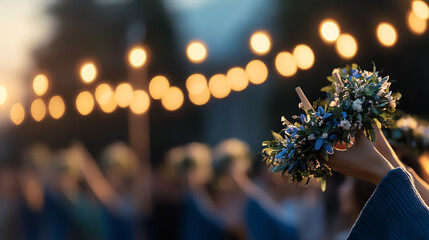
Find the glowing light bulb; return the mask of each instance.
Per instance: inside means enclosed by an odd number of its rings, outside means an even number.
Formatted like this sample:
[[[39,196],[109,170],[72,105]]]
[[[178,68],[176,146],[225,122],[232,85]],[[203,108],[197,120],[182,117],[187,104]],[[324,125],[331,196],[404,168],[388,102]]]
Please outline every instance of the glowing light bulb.
[[[38,98],[33,101],[31,105],[31,114],[34,120],[38,122],[40,122],[45,117],[46,113],[46,106],[42,99]]]
[[[52,117],[52,118],[57,119],[61,118],[64,115],[65,111],[65,105],[64,101],[61,97],[61,96],[58,95],[51,98],[48,105],[49,112]]]
[[[192,41],[188,44],[186,52],[189,60],[193,63],[201,63],[206,59],[207,55],[207,49],[205,45],[202,41],[200,41],[194,40],[196,41]]]
[[[149,92],[152,98],[156,100],[157,100],[161,99],[169,88],[170,86],[169,82],[167,78],[163,76],[156,76],[150,81],[149,88]]]
[[[298,68],[294,57],[291,53],[287,52],[281,52],[276,56],[275,61],[275,65],[278,72],[282,75],[286,77],[288,77],[292,76],[296,73]]]
[[[49,84],[48,78],[44,74],[40,74],[36,76],[33,81],[33,89],[37,96],[42,96],[47,92]]]
[[[210,99],[210,91],[208,87],[206,87],[201,93],[197,94],[195,94],[189,93],[189,97],[190,101],[196,105],[203,105],[207,103]]]
[[[320,25],[319,29],[319,33],[322,39],[327,42],[329,43],[333,42],[337,40],[340,34],[340,29],[338,24],[335,20],[329,19],[324,19]]]
[[[197,95],[203,92],[207,87],[207,79],[201,74],[191,74],[186,81],[186,87],[189,93],[191,93],[195,95]]]
[[[20,125],[23,121],[25,117],[25,112],[23,107],[21,103],[16,103],[11,107],[10,114],[11,121],[16,125]]]
[[[89,91],[84,91],[80,93],[79,94],[76,99],[76,107],[79,113],[84,116],[90,114],[92,111],[94,107],[94,99],[92,95]]]
[[[161,101],[162,104],[166,110],[170,111],[174,111],[180,108],[182,105],[184,101],[184,96],[182,92],[179,88],[175,87],[170,87],[162,98]]]
[[[81,78],[84,83],[90,83],[94,81],[97,75],[97,69],[94,63],[90,62],[83,64],[80,70],[80,74]]]
[[[248,78],[251,83],[256,84],[261,84],[265,82],[268,76],[268,69],[264,63],[262,61],[258,60],[252,60],[252,61],[248,63],[245,69]]]
[[[387,23],[380,23],[377,28],[377,32],[376,30],[378,40],[381,44],[387,47],[391,47],[392,46],[396,43],[397,39],[397,33],[395,29],[391,24]]]
[[[209,89],[212,95],[216,98],[224,98],[230,94],[231,90],[230,86],[228,83],[226,76],[222,74],[215,74],[217,75],[212,76],[209,81]]]
[[[421,35],[425,33],[427,28],[427,21],[416,16],[414,12],[413,11],[409,11],[407,15],[407,24],[409,28],[413,33],[417,35]]]
[[[416,16],[421,19],[426,20],[429,18],[429,8],[427,4],[423,1],[417,0],[419,1],[413,1],[412,4],[412,9]]]
[[[122,83],[118,85],[115,91],[115,96],[116,102],[119,107],[124,108],[130,105],[132,101],[133,97],[133,90],[132,86],[128,83]]]
[[[270,51],[271,47],[271,38],[269,34],[267,32],[263,31],[258,31],[254,33],[253,33],[250,39],[250,47],[253,53],[257,55],[264,55],[268,53]]]
[[[142,67],[145,63],[147,59],[147,55],[145,49],[142,47],[133,47],[129,52],[128,58],[129,62],[132,67],[137,68]]]
[[[0,85],[0,105],[4,104],[6,102],[7,98],[7,89],[3,86]]]
[[[295,59],[297,65],[300,69],[305,70],[306,70],[312,67],[314,63],[315,59],[315,58],[314,54],[312,50],[309,46],[303,44],[299,44],[301,45],[296,46],[294,50],[293,51],[293,55]]]
[[[130,105],[130,108],[133,113],[140,115],[146,113],[150,106],[150,98],[148,94],[145,91],[141,90],[136,90],[133,95],[133,99]]]
[[[233,67],[235,68],[231,68],[227,73],[227,81],[230,86],[231,89],[235,91],[241,91],[245,89],[248,86],[249,82],[245,70],[239,67]]]
[[[336,48],[337,52],[341,57],[345,59],[349,59],[353,58],[356,54],[358,49],[358,46],[356,41],[354,37],[348,34],[341,34],[338,39],[336,43]]]

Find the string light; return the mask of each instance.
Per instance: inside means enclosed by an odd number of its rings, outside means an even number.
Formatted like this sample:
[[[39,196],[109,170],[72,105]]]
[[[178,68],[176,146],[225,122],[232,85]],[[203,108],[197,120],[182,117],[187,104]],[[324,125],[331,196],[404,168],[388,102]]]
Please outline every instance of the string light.
[[[358,46],[356,41],[354,37],[348,34],[341,34],[338,39],[336,43],[336,48],[337,52],[342,58],[346,59],[350,59],[354,57],[357,52]]]
[[[57,119],[61,118],[64,115],[65,111],[65,104],[61,96],[58,95],[51,98],[48,105],[49,112],[52,117],[52,118]]]
[[[89,83],[93,82],[97,76],[97,69],[94,63],[92,62],[88,62],[83,64],[80,70],[80,75],[83,82],[88,84]]]
[[[16,103],[11,107],[10,114],[10,118],[12,122],[16,125],[20,125],[23,121],[25,117],[25,112],[23,107],[21,103]]]
[[[184,96],[181,90],[177,87],[170,87],[162,98],[161,101],[161,102],[165,109],[169,111],[173,111],[179,109],[182,105],[184,100]]]
[[[7,98],[7,90],[4,86],[0,85],[0,105],[4,104],[6,102]]]
[[[133,95],[133,99],[130,105],[130,110],[135,114],[136,114],[140,115],[146,113],[150,106],[150,100],[149,96],[145,91],[141,90],[136,90]]]
[[[130,105],[132,101],[133,97],[133,90],[132,86],[128,83],[122,83],[118,85],[115,91],[115,96],[116,102],[119,107],[124,108]]]
[[[249,82],[245,70],[239,67],[234,67],[229,70],[226,75],[228,84],[229,84],[231,89],[235,91],[241,91],[245,89],[248,86]]]
[[[396,43],[397,39],[397,34],[395,29],[391,24],[383,22],[378,25],[376,33],[377,35],[378,41],[383,45],[387,47],[391,47],[392,46]]]
[[[296,46],[294,50],[293,51],[293,55],[295,59],[297,65],[300,69],[305,70],[306,70],[312,67],[314,63],[315,59],[314,53],[310,47],[304,44],[299,44],[301,45]]]
[[[209,89],[212,95],[216,98],[224,98],[230,94],[231,90],[231,89],[228,83],[226,76],[222,74],[216,74],[210,78],[209,83]]]
[[[427,21],[417,17],[413,11],[409,11],[407,15],[407,25],[410,30],[415,34],[417,35],[421,35],[425,33],[427,28]]]
[[[201,93],[197,94],[195,94],[189,93],[189,98],[192,103],[196,105],[203,105],[207,103],[210,99],[210,91],[208,87],[206,87]]]
[[[48,79],[45,74],[40,74],[36,76],[33,81],[33,89],[37,96],[42,96],[47,92],[49,84]]]
[[[152,98],[156,100],[157,100],[161,99],[169,88],[170,86],[169,82],[167,78],[163,76],[156,76],[150,81],[149,88],[149,92]]]
[[[417,0],[419,1],[413,1],[412,4],[412,9],[416,16],[421,19],[426,20],[429,18],[429,8],[427,4],[423,1]]]
[[[45,104],[42,99],[38,98],[33,101],[31,105],[31,114],[34,120],[38,122],[40,122],[45,117],[46,113],[46,108]]]
[[[257,84],[261,84],[265,82],[268,76],[268,69],[264,63],[262,61],[258,60],[251,60],[247,65],[245,69],[248,78],[250,82],[257,85]]]
[[[271,47],[271,38],[269,34],[265,31],[258,31],[254,33],[253,33],[250,39],[250,48],[254,54],[259,55],[264,55],[268,53],[270,51]]]
[[[95,98],[98,104],[101,105],[106,104],[112,97],[113,93],[112,89],[109,84],[103,83],[99,85],[98,85],[95,91]]]
[[[206,88],[207,90],[207,79],[201,74],[191,74],[186,81],[186,87],[189,93],[196,95],[201,94]]]
[[[331,43],[337,40],[340,34],[340,29],[338,24],[335,20],[329,19],[324,19],[320,25],[319,29],[319,33],[322,39],[326,42]]]
[[[89,91],[84,91],[80,93],[79,94],[76,99],[76,107],[79,113],[84,116],[90,114],[92,111],[94,107],[94,99],[92,95]]]
[[[117,104],[115,100],[115,95],[114,97],[113,91],[108,101],[104,103],[100,104],[99,102],[99,105],[102,111],[106,113],[110,113],[114,111],[117,107]]]
[[[207,55],[207,48],[203,42],[201,41],[196,40],[192,41],[188,44],[186,52],[189,60],[193,63],[201,63],[206,59]]]
[[[142,67],[145,63],[147,59],[147,55],[145,49],[142,47],[139,46],[132,48],[129,52],[128,56],[128,60],[131,66],[135,68],[137,68]]]
[[[294,56],[291,53],[287,52],[281,52],[276,56],[275,61],[275,66],[278,72],[282,75],[286,77],[288,77],[292,76],[296,73],[298,68],[297,67]]]

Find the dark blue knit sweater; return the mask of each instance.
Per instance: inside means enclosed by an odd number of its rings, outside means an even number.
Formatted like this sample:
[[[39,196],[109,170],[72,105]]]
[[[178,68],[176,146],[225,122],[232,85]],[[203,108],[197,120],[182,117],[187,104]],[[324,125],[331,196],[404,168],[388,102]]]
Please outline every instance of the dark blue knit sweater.
[[[355,240],[376,239],[411,239],[415,240],[420,239],[429,239],[429,208],[423,201],[414,186],[413,179],[409,173],[401,167],[390,171],[382,180],[362,211],[357,221],[351,231],[347,239]]]

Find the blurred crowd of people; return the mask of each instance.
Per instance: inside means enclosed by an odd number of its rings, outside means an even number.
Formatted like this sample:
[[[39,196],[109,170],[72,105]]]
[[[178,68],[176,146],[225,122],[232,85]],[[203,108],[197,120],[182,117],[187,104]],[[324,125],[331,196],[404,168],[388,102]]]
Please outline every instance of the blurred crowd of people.
[[[149,169],[125,143],[114,143],[106,147],[100,157],[95,159],[81,143],[73,143],[69,148],[53,151],[41,144],[28,147],[17,165],[2,164],[0,170],[0,229],[1,239],[155,239],[298,239],[302,240],[321,239],[344,239],[367,201],[375,189],[375,185],[337,174],[330,179],[325,194],[320,189],[320,183],[311,179],[308,185],[291,183],[280,175],[270,173],[264,163],[252,154],[247,144],[237,139],[228,139],[211,148],[207,145],[195,142],[169,150],[155,167]],[[402,160],[428,182],[426,168],[422,165],[429,165],[429,154],[425,152],[419,156],[409,149],[402,148],[397,151]]]

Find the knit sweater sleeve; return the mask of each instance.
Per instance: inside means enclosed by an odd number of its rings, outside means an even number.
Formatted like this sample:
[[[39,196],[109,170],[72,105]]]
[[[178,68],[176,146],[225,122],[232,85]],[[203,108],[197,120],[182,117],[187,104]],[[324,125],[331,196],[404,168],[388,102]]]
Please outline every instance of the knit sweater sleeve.
[[[397,168],[390,171],[382,180],[362,211],[358,219],[352,229],[347,239],[354,240],[359,239],[429,239],[429,208],[423,201],[414,186],[413,179],[410,174],[402,168]]]

